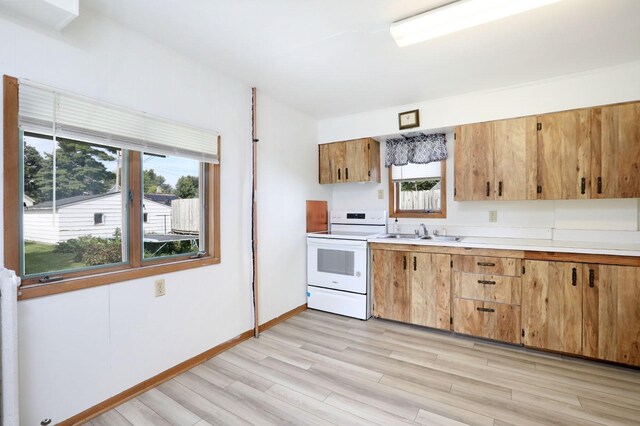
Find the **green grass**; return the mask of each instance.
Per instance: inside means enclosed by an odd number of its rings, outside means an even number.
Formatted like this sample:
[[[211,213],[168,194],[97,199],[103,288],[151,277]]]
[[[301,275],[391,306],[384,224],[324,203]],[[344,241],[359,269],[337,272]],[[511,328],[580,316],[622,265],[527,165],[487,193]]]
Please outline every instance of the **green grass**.
[[[25,257],[25,270],[26,274],[33,274],[45,272],[51,272],[79,268],[86,266],[81,262],[75,262],[72,253],[58,253],[54,252],[55,245],[30,242],[26,242],[24,247]]]

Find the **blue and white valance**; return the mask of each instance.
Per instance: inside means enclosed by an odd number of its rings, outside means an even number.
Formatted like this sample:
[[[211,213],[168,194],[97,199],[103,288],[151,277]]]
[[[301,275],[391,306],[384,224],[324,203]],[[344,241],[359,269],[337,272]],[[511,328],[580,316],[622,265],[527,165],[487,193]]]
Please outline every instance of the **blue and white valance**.
[[[446,138],[445,134],[431,134],[427,135],[421,134],[414,136],[390,139],[386,140],[386,153],[385,166],[403,166],[410,163],[417,164],[425,164],[445,160],[447,159]]]

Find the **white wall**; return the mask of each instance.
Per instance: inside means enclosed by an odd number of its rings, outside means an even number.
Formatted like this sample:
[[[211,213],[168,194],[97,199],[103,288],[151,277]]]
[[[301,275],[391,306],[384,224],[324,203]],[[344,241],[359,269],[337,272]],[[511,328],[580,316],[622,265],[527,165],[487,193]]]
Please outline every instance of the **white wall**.
[[[251,163],[250,88],[208,69],[202,65],[88,11],[84,11],[62,34],[47,33],[0,18],[0,73],[25,78],[128,107],[203,127],[214,127],[222,133],[221,193],[221,220],[222,264],[164,275],[166,279],[166,297],[154,298],[153,277],[19,302],[21,424],[37,424],[46,417],[57,423],[172,366],[252,328],[250,236],[250,177]],[[304,301],[300,296],[305,285],[298,268],[292,276],[274,278],[273,270],[286,271],[304,248],[300,241],[303,230],[294,223],[295,235],[266,233],[260,242],[268,254],[268,247],[278,246],[278,255],[268,258],[262,285],[268,290],[261,319],[267,320]],[[284,202],[281,192],[290,191],[286,202],[289,217],[304,217],[304,199],[313,195],[315,175],[308,170],[317,169],[315,154],[309,158],[302,149],[294,164],[286,163],[269,175],[269,165],[263,166],[267,180],[261,190],[263,226],[275,225],[280,206],[272,201]],[[271,149],[278,150],[315,138],[315,129],[307,119],[262,96],[264,116],[260,124],[265,141],[261,148],[265,160],[272,157]],[[301,122],[290,131],[285,128],[293,122]],[[0,247],[0,259],[4,250],[12,250],[16,247]]]
[[[635,199],[615,200],[531,201],[511,202],[453,202],[453,145],[452,130],[455,125],[542,113],[640,99],[640,61],[621,66],[551,79],[503,89],[469,94],[323,120],[318,123],[318,143],[369,136],[374,137],[397,133],[397,112],[420,108],[421,130],[438,129],[447,131],[450,157],[447,161],[448,218],[443,220],[434,219],[424,220],[399,219],[408,233],[419,223],[424,222],[431,228],[446,227],[450,231],[468,235],[487,235],[538,238],[607,238],[640,242],[639,224],[640,218],[639,200]],[[380,184],[345,184],[333,185],[332,208],[337,209],[359,208],[388,209],[388,173],[384,168]],[[610,233],[568,232],[563,230],[607,230],[624,231]],[[489,223],[488,210],[498,210],[498,223]],[[383,200],[378,199],[378,189],[384,190],[385,196]],[[381,157],[384,162],[385,148],[381,142]]]
[[[289,310],[306,303],[306,225],[305,200],[310,199],[330,200],[332,189],[318,184],[317,146],[315,142],[316,122],[301,114],[261,96],[258,91],[258,167],[259,184],[258,188],[259,232],[260,310],[259,315],[261,323]]]

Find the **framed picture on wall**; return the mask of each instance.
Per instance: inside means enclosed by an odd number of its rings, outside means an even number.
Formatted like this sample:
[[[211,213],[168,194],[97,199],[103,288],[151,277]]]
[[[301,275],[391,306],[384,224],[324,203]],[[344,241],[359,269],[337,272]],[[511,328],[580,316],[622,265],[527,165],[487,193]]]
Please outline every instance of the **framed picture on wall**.
[[[418,109],[399,113],[398,115],[399,123],[399,130],[402,130],[412,128],[419,127],[419,110]]]

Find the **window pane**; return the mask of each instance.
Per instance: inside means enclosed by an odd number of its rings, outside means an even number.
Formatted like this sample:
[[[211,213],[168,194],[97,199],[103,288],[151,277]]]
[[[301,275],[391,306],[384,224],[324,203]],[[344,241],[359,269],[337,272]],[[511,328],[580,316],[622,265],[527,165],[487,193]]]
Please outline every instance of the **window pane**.
[[[125,207],[121,188],[123,164],[122,151],[114,148],[62,139],[55,142],[50,138],[36,135],[23,135],[23,233],[24,273],[29,274],[46,273],[88,267],[92,267],[123,262],[126,258],[122,236]]]
[[[398,210],[404,210],[433,212],[437,212],[441,211],[441,183],[440,179],[434,179],[430,180],[418,180],[395,182],[396,187],[395,191],[398,195]]]
[[[143,158],[143,174],[142,179],[144,191],[143,213],[143,257],[147,259],[184,254],[195,253],[199,251],[203,240],[201,236],[202,222],[201,185],[202,167],[200,162],[193,160],[170,156],[161,156],[144,153]]]

